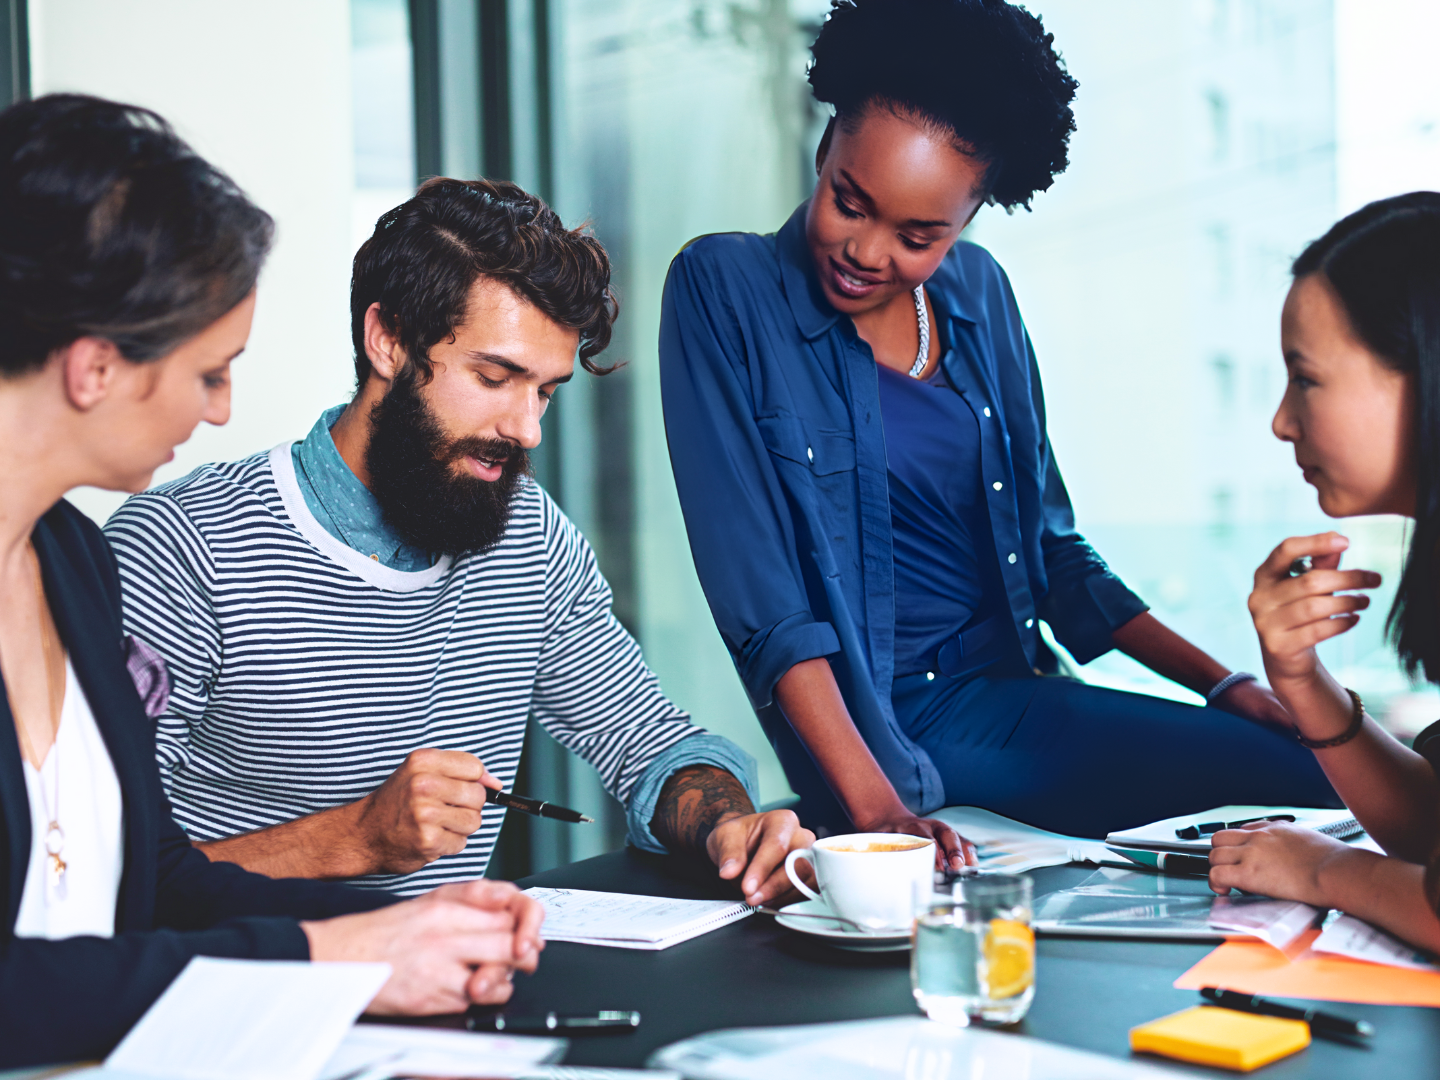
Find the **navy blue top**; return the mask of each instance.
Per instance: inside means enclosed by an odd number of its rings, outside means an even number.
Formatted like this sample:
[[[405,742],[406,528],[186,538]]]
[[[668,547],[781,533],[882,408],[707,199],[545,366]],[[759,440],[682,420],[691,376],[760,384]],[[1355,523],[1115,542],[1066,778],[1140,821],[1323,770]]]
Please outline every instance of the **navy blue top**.
[[[121,586],[114,555],[96,525],[62,499],[38,524],[32,537],[42,569],[46,599],[113,763],[123,799],[124,868],[118,892],[113,937],[79,936],[56,941],[14,935],[29,859],[32,829],[20,750],[4,687],[0,684],[0,1041],[0,1070],[105,1056],[194,956],[308,960],[310,944],[298,921],[366,911],[395,902],[393,895],[326,882],[270,878],[206,858],[173,820],[157,767],[154,732],[127,669],[122,645]]]
[[[982,481],[980,425],[974,410],[944,379],[943,368],[927,379],[917,379],[877,364],[879,397],[884,430],[891,515],[895,597],[894,666],[896,677],[936,669],[938,648],[974,617],[982,619],[1001,610],[1004,604],[1004,586],[995,557]]]
[[[691,243],[672,262],[664,293],[659,346],[663,399],[671,459],[697,571],[722,637],[791,784],[819,819],[839,809],[808,753],[772,701],[774,683],[800,660],[827,656],[856,727],[906,805],[923,814],[944,804],[939,770],[896,722],[890,699],[895,657],[894,547],[876,365],[869,347],[823,297],[806,244],[804,203],[775,235],[715,234]],[[965,242],[955,244],[925,287],[952,347],[944,358],[943,374],[979,416],[981,473],[1004,596],[1005,619],[1031,667],[1053,665],[1034,622],[1043,617],[1075,657],[1085,663],[1112,647],[1111,632],[1146,609],[1075,530],[1072,509],[1046,436],[1044,403],[1036,361],[1007,278],[986,250]]]

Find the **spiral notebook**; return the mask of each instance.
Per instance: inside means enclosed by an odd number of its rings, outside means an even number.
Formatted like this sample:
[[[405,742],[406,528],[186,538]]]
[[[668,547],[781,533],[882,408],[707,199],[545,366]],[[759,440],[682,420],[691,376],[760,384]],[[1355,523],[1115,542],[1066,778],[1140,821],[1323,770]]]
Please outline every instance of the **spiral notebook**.
[[[1216,808],[1199,814],[1190,814],[1162,820],[1139,828],[1110,833],[1106,838],[1106,844],[1118,847],[1170,852],[1209,855],[1213,826],[1221,826],[1249,819],[1285,815],[1296,823],[1344,841],[1366,846],[1364,831],[1350,811],[1278,806],[1231,805]],[[1199,836],[1180,836],[1181,831],[1188,832],[1193,827]]]
[[[750,915],[755,909],[741,902],[692,900],[593,891],[535,887],[525,893],[540,902],[547,912],[542,931],[545,940],[647,950],[660,950],[701,935]]]

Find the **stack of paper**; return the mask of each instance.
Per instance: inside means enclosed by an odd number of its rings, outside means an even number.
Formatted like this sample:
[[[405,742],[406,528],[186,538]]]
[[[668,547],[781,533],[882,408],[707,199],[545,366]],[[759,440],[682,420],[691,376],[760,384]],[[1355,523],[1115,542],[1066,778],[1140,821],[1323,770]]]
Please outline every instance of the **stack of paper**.
[[[1235,941],[1220,945],[1174,982],[1176,989],[1197,989],[1207,986],[1220,986],[1250,994],[1376,1004],[1440,1007],[1440,971],[1429,958],[1376,929],[1349,917],[1341,917],[1324,932],[1311,929],[1282,951],[1260,942]],[[1319,948],[1322,937],[1327,939],[1324,950]]]
[[[688,900],[583,890],[537,888],[526,890],[526,894],[541,902],[546,914],[543,932],[546,940],[648,950],[659,950],[706,933],[751,914],[754,909],[741,902]]]

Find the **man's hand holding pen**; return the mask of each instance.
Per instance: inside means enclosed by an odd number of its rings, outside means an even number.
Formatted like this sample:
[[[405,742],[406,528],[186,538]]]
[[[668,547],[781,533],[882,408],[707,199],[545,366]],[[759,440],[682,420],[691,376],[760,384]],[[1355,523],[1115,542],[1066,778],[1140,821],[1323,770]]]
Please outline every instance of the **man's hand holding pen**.
[[[470,835],[479,829],[488,789],[498,792],[503,786],[473,754],[422,748],[409,754],[403,764],[374,791],[358,804],[356,841],[365,849],[371,865],[367,873],[411,873],[442,856],[462,851]]]

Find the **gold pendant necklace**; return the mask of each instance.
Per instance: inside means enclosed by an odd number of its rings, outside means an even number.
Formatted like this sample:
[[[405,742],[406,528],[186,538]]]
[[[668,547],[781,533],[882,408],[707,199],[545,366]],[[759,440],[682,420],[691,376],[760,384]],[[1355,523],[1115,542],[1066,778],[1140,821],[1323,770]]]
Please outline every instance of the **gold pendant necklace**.
[[[60,772],[58,734],[60,723],[54,704],[52,672],[54,668],[52,647],[45,623],[45,613],[48,609],[38,555],[33,549],[35,590],[39,606],[37,610],[44,662],[47,710],[52,722],[52,741],[49,754],[55,758],[55,798],[52,810],[43,772],[43,765],[30,743],[28,734],[20,723],[16,725],[25,752],[34,764],[40,789],[42,803],[48,823],[44,837],[44,847],[48,862],[48,879],[52,888],[61,885],[68,865],[63,856],[65,844],[65,833],[58,820],[60,796]]]

